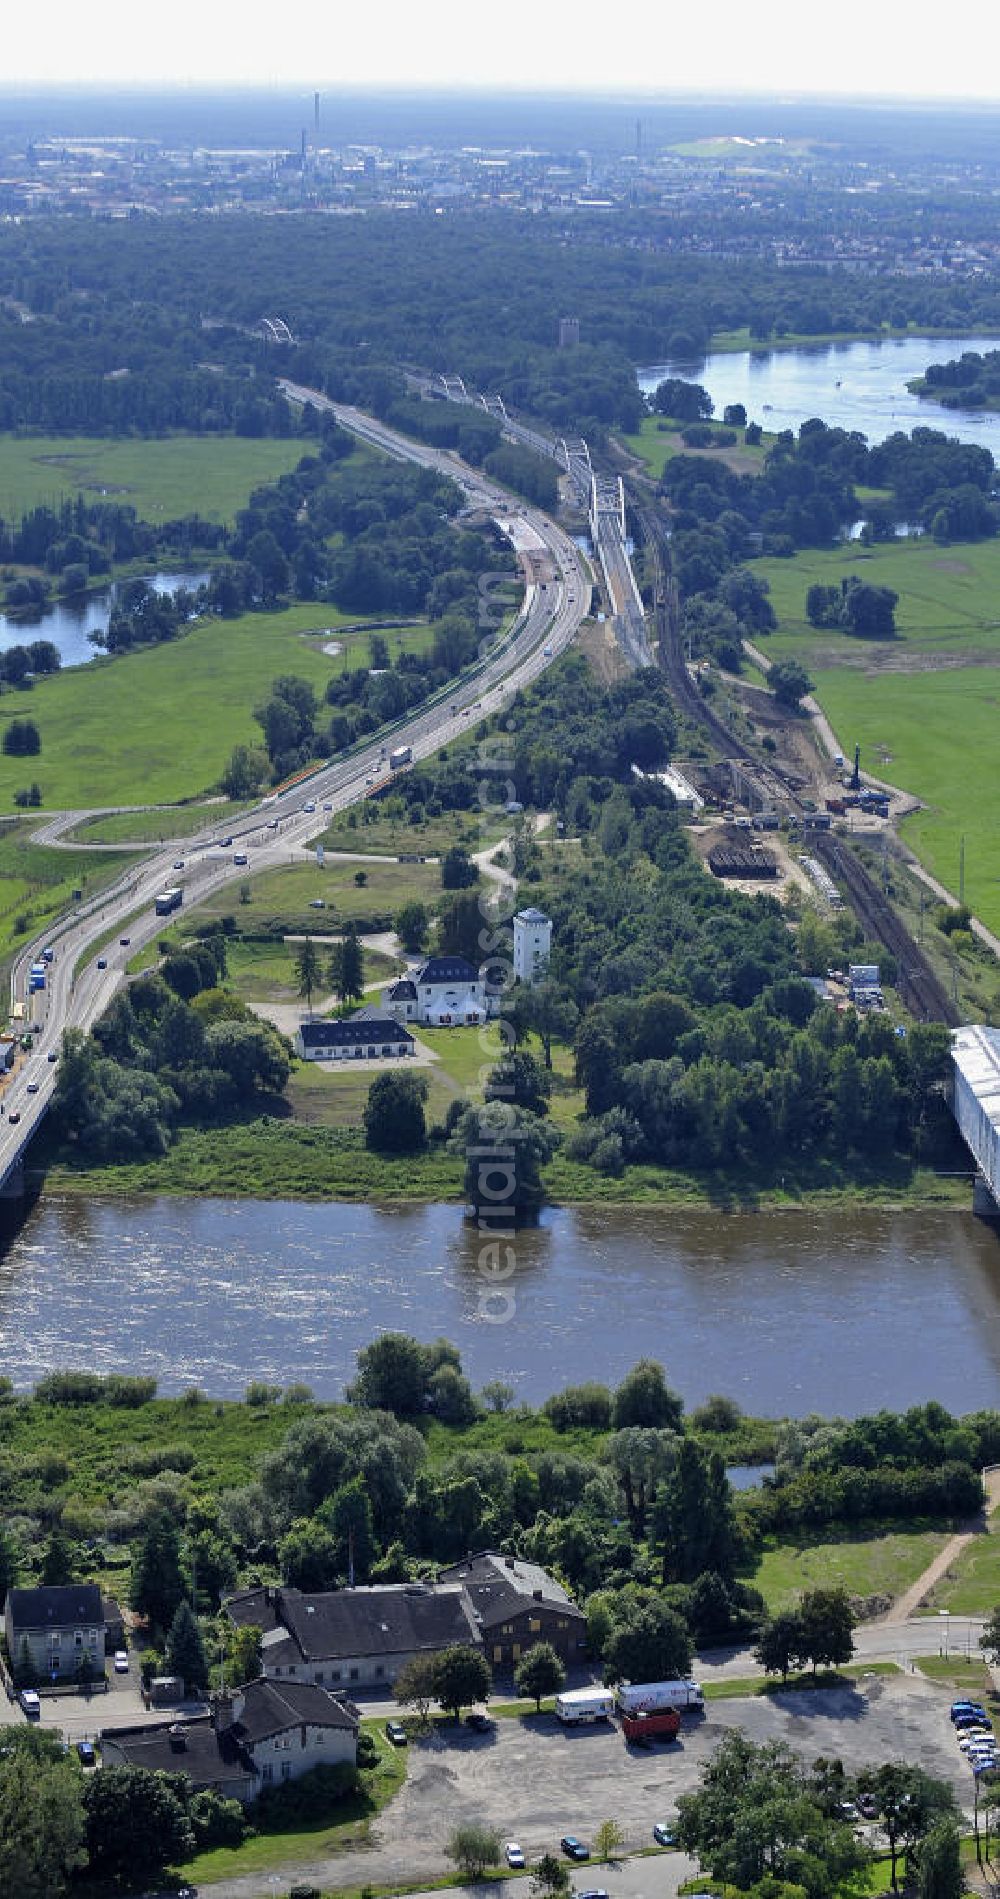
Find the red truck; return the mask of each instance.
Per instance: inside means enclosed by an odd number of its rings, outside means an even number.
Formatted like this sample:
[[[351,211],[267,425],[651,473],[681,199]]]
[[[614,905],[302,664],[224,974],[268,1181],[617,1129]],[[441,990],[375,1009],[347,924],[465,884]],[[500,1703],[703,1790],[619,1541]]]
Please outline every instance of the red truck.
[[[630,1714],[620,1710],[620,1717],[623,1736],[626,1741],[646,1745],[656,1739],[669,1740],[676,1738],[681,1725],[681,1714],[677,1708],[663,1708],[652,1710],[640,1710]]]

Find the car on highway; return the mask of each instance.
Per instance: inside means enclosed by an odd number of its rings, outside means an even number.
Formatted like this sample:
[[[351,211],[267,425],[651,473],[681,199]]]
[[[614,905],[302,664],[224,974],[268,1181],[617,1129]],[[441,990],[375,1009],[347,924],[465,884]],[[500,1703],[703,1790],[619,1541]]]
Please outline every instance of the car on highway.
[[[563,1852],[567,1857],[577,1862],[589,1860],[590,1855],[589,1849],[578,1837],[570,1834],[561,1837],[560,1845]]]
[[[665,1821],[654,1824],[652,1831],[654,1840],[658,1844],[665,1846],[675,1846],[677,1842],[676,1822]]]
[[[54,1064],[58,1059],[58,1051],[52,1050],[47,1053],[47,1062],[50,1064]]]
[[[221,847],[225,849],[231,848],[233,844],[233,837],[230,835],[222,839],[221,843]]]
[[[389,1720],[385,1725],[386,1736],[393,1746],[399,1747],[406,1746],[408,1737],[404,1726],[399,1721]]]
[[[19,1111],[16,1110],[11,1112],[8,1118],[11,1125],[19,1123],[21,1117]]]
[[[524,1852],[519,1842],[515,1841],[508,1841],[504,1848],[506,1863],[510,1869],[520,1870],[526,1868],[526,1860]]]
[[[29,1094],[36,1094],[39,1090],[39,1085],[38,1081],[34,1080],[27,1084],[26,1092]]]
[[[551,644],[548,644],[543,647],[543,656],[547,658],[553,657],[553,652],[554,650]]]
[[[97,959],[96,966],[98,970],[107,970],[107,959],[102,957]]]
[[[93,1768],[96,1764],[96,1751],[91,1741],[83,1740],[76,1744],[76,1753],[83,1766]]]
[[[130,947],[130,936],[121,936],[119,940],[120,947]]]
[[[120,1649],[115,1652],[114,1659],[114,1672],[121,1674],[126,1674],[129,1670],[129,1658],[128,1653],[125,1649]]]
[[[21,1690],[18,1698],[21,1707],[26,1716],[31,1719],[40,1719],[41,1709],[40,1697],[34,1689],[26,1688]]]
[[[173,867],[176,870],[182,870],[185,866],[185,859],[177,859],[179,860],[174,860]]]
[[[324,802],[322,808],[324,812],[332,812],[334,808],[332,802]]]
[[[313,814],[316,810],[316,805],[315,801],[307,801],[303,807],[303,812],[306,814]]]

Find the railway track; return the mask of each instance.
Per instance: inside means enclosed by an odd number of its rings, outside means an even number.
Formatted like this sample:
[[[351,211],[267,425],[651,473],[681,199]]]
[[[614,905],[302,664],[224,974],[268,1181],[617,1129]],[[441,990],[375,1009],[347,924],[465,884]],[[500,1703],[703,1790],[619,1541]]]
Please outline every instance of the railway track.
[[[886,896],[850,847],[830,833],[816,832],[810,835],[810,849],[845,892],[867,936],[882,943],[898,962],[898,991],[910,1012],[919,1020],[937,1020],[954,1027],[962,1018],[931,965]],[[677,587],[670,570],[669,546],[664,527],[654,508],[631,491],[629,497],[652,568],[657,661],[683,713],[706,732],[724,756],[758,764],[754,754],[705,701],[688,672],[681,641]],[[800,819],[804,814],[801,802],[785,778],[787,800]]]

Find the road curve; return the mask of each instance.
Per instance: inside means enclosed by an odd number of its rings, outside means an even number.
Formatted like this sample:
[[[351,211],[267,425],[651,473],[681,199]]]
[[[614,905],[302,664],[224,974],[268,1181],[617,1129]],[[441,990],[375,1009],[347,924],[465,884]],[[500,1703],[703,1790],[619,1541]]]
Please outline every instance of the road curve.
[[[0,1187],[16,1167],[50,1103],[55,1082],[55,1057],[67,1027],[89,1030],[124,981],[128,961],[164,929],[153,908],[156,893],[166,885],[183,883],[186,903],[197,903],[232,881],[287,863],[323,828],[327,816],[360,800],[375,777],[387,774],[387,748],[407,744],[415,761],[425,758],[465,728],[464,719],[494,714],[570,645],[590,605],[590,582],[581,553],[560,527],[540,510],[522,503],[452,454],[415,443],[367,415],[301,385],[284,383],[288,396],[331,413],[342,426],[387,454],[446,474],[461,487],[469,504],[490,511],[509,540],[525,576],[525,596],[512,628],[484,652],[478,663],[428,705],[348,757],[323,766],[303,784],[270,797],[239,819],[157,850],[133,864],[99,896],[79,906],[18,954],[11,976],[11,1007],[33,1034],[33,1049],[5,1088],[0,1109]],[[44,944],[54,951],[44,992],[28,993],[28,973]]]

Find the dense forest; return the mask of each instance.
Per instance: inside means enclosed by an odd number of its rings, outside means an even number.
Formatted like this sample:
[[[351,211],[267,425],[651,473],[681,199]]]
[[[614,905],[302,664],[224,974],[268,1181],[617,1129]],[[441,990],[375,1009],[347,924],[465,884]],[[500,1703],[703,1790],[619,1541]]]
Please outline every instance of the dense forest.
[[[785,334],[876,333],[886,324],[988,328],[1000,315],[997,291],[987,280],[956,281],[805,268],[779,273],[768,261],[669,254],[670,220],[526,219],[494,211],[488,221],[418,215],[319,220],[306,214],[168,219],[154,223],[38,220],[0,230],[0,273],[6,294],[25,306],[32,321],[1,313],[0,425],[107,432],[234,428],[255,434],[289,427],[286,406],[273,398],[273,375],[283,371],[385,414],[406,392],[397,364],[454,372],[557,426],[573,426],[598,439],[612,425],[634,426],[642,411],[633,365],[698,355],[716,332],[745,326],[760,340]],[[282,313],[299,341],[294,349],[270,349],[249,333],[265,311]],[[580,316],[581,345],[557,350],[558,320],[566,311]]]

